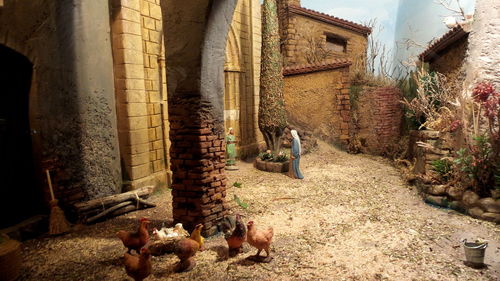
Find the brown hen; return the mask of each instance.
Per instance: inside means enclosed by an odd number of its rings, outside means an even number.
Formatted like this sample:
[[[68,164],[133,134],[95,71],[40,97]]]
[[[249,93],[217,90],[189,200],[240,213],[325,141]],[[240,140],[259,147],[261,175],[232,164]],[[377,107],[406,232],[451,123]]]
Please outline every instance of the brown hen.
[[[139,256],[135,256],[128,253],[124,253],[124,261],[125,267],[127,274],[131,277],[136,281],[141,281],[148,277],[152,273],[151,255],[148,249],[142,248]]]
[[[148,225],[150,221],[145,218],[140,218],[140,224],[137,231],[133,232],[122,230],[116,233],[117,237],[122,240],[124,246],[128,248],[129,255],[132,249],[139,253],[140,249],[149,241]]]
[[[257,229],[253,221],[249,221],[247,224],[248,231],[247,234],[247,242],[252,246],[258,249],[256,257],[260,257],[260,251],[265,250],[267,255],[266,258],[270,257],[269,256],[269,251],[273,235],[273,229],[274,228],[270,227],[266,230],[257,230]]]

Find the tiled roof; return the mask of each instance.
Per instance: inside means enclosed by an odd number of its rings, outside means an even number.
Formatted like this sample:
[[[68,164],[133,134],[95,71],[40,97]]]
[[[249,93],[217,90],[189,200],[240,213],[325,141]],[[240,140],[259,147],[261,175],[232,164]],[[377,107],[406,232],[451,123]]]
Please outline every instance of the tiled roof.
[[[450,30],[446,33],[440,38],[430,45],[428,47],[424,52],[419,55],[420,60],[426,62],[430,61],[434,57],[441,51],[453,44],[465,36],[469,35],[469,31],[465,31],[460,25]]]
[[[329,61],[322,64],[312,64],[298,65],[284,68],[283,73],[284,76],[296,75],[309,73],[323,71],[332,70],[347,67],[353,63],[347,59],[337,59],[335,60]]]
[[[312,10],[298,6],[290,5],[287,10],[291,13],[308,17],[327,23],[345,28],[365,35],[369,35],[372,31],[371,28],[346,20],[339,18],[323,13]]]

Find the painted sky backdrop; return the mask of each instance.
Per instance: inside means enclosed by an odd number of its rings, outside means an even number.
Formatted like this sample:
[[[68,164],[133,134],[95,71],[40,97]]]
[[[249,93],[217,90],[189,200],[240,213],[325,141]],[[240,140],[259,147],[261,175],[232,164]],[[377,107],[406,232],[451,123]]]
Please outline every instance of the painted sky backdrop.
[[[396,47],[398,41],[402,41],[406,38],[411,38],[416,42],[422,44],[426,44],[434,38],[439,37],[447,31],[447,29],[443,22],[444,17],[453,14],[441,6],[435,3],[435,0],[302,0],[301,3],[303,7],[315,10],[359,23],[365,23],[373,18],[377,18],[378,23],[383,27],[382,31],[377,36],[389,49],[393,49],[394,60],[395,64],[417,54],[424,50],[421,48],[414,48],[407,50],[402,46]],[[466,13],[473,13],[475,0],[460,0],[461,6],[465,8]],[[449,0],[456,8],[456,0]]]

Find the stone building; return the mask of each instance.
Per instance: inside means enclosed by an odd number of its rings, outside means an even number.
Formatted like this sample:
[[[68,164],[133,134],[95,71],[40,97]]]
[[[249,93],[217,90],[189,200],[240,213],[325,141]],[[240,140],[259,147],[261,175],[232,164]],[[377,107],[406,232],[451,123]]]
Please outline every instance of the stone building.
[[[17,214],[3,221],[1,227],[15,223],[32,215],[47,212],[48,190],[44,175],[45,168],[52,171],[56,196],[67,211],[75,203],[149,185],[173,187],[174,218],[190,227],[196,223],[205,223],[207,232],[213,231],[214,224],[228,211],[225,203],[224,142],[225,125],[236,127],[240,135],[242,150],[252,151],[259,139],[256,126],[260,56],[260,12],[258,0],[188,1],[165,0],[59,1],[31,1],[9,0],[0,2],[0,51],[3,101],[0,107],[0,144],[2,189],[8,201],[0,210],[2,214],[9,213]]]
[[[350,70],[365,69],[365,62],[368,39],[371,29],[362,25],[302,7],[300,0],[281,0],[279,5],[280,27],[283,44],[282,49],[284,56],[284,62],[285,66],[291,66],[303,64],[314,64],[321,63],[331,59],[349,59],[354,63]]]
[[[284,58],[285,90],[284,88],[285,105],[289,121],[296,125],[313,132],[317,136],[328,142],[345,147],[349,143],[350,127],[350,112],[351,108],[349,96],[350,80],[350,75],[356,71],[364,71],[368,39],[371,29],[362,25],[302,7],[300,0],[279,0],[280,29],[282,41],[282,51]]]
[[[468,46],[469,31],[470,27],[466,26],[462,27],[460,25],[450,30],[432,44],[423,52],[419,56],[420,61],[428,64],[429,71],[433,71],[438,72],[446,76],[451,88],[458,93],[461,90],[457,88],[460,83],[456,82],[464,79],[464,71],[463,66],[466,57]]]

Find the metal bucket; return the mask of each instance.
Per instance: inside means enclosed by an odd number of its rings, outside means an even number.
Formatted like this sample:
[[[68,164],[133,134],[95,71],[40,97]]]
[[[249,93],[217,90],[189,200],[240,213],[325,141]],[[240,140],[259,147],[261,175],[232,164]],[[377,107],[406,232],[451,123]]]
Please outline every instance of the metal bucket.
[[[479,267],[484,265],[484,263],[485,251],[488,245],[487,241],[482,243],[471,242],[467,242],[467,240],[464,240],[464,247],[466,259],[467,262],[474,266],[478,266]]]

